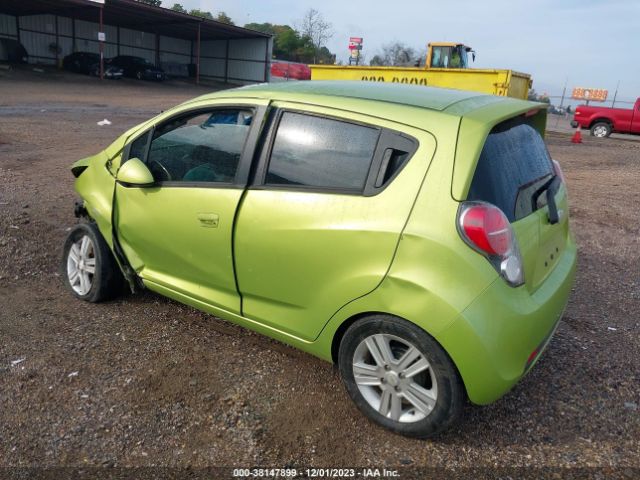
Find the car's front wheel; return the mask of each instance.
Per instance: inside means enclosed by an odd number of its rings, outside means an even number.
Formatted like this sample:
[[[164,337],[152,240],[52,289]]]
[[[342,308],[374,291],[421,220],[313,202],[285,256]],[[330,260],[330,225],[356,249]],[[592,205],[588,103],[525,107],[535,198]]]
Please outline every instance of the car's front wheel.
[[[339,368],[348,392],[360,410],[373,421],[393,431],[410,437],[425,438],[447,429],[460,414],[466,398],[464,387],[456,368],[442,347],[426,332],[410,322],[388,315],[375,315],[357,321],[349,327],[341,341],[339,351]]]
[[[65,283],[75,296],[83,300],[91,302],[98,302],[112,298],[122,291],[123,285],[123,278],[120,270],[109,248],[95,224],[89,223],[81,223],[74,227],[69,234],[64,244],[61,269]]]

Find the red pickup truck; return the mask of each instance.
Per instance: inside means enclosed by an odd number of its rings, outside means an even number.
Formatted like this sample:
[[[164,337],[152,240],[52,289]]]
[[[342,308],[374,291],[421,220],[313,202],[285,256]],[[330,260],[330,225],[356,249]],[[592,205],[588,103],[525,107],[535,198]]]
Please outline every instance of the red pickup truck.
[[[632,109],[623,109],[581,105],[576,108],[573,121],[570,123],[574,128],[579,125],[583,128],[590,129],[592,135],[599,137],[608,137],[612,132],[630,134],[640,135],[640,98],[638,98],[635,103]]]

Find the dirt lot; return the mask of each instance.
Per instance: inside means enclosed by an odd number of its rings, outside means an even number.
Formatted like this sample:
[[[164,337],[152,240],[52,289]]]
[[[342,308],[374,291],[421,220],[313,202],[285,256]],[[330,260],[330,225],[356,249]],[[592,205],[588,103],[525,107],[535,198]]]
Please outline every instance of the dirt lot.
[[[587,138],[583,145],[572,145],[565,136],[549,135],[550,153],[562,163],[569,185],[573,228],[580,248],[579,271],[573,295],[557,334],[537,367],[515,389],[494,405],[482,408],[468,406],[460,424],[436,440],[416,441],[396,436],[368,422],[353,406],[332,366],[273,341],[151,293],[141,294],[98,305],[76,301],[63,287],[58,271],[60,249],[67,230],[75,221],[72,210],[75,197],[69,164],[108,145],[119,133],[163,109],[211,89],[176,83],[158,85],[125,81],[103,84],[92,78],[0,71],[0,456],[0,466],[253,466],[411,466],[446,467],[541,466],[640,467],[640,241],[640,142]],[[108,127],[95,125],[105,117],[114,123]]]

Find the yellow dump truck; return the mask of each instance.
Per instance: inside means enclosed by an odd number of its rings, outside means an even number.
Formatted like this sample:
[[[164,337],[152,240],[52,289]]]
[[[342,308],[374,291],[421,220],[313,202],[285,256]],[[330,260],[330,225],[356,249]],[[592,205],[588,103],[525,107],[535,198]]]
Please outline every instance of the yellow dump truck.
[[[501,96],[508,96],[525,100],[532,85],[531,75],[504,69],[477,69],[469,68],[469,54],[475,59],[475,53],[470,47],[459,43],[437,42],[428,45],[425,67],[344,66],[330,65],[311,65],[311,80],[352,80],[403,83],[475,91]]]

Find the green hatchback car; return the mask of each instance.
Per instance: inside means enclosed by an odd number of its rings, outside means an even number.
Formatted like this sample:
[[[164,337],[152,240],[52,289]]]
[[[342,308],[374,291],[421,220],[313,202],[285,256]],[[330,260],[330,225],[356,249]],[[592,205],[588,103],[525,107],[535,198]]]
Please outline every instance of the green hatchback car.
[[[468,92],[405,85],[333,81],[257,85],[214,93],[183,103],[126,132],[104,151],[72,165],[76,189],[83,201],[76,204],[76,215],[84,219],[71,231],[64,247],[62,266],[67,285],[75,296],[91,303],[114,297],[127,283],[132,290],[146,288],[216,316],[247,327],[337,364],[349,395],[368,418],[398,433],[424,438],[451,426],[467,399],[476,404],[489,404],[503,395],[534,365],[555,331],[570,294],[576,266],[576,247],[569,228],[566,188],[559,165],[551,159],[542,138],[547,114],[541,104]]]

